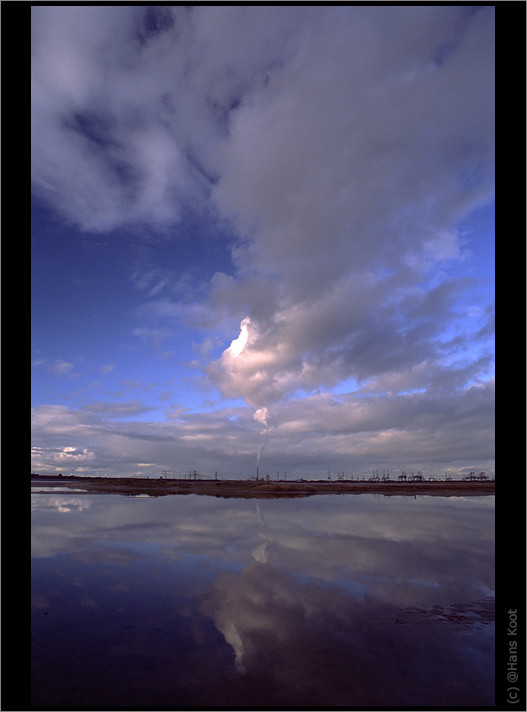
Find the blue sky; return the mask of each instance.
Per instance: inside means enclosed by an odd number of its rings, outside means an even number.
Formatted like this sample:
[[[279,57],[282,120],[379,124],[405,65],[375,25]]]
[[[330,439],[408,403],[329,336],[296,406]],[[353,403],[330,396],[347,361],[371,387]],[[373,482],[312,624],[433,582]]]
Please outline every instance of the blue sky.
[[[32,343],[33,471],[158,476],[164,469],[244,477],[257,471],[311,477],[340,472],[366,474],[375,469],[461,474],[474,469],[493,473],[494,136],[494,7],[224,7],[37,6],[32,8]]]

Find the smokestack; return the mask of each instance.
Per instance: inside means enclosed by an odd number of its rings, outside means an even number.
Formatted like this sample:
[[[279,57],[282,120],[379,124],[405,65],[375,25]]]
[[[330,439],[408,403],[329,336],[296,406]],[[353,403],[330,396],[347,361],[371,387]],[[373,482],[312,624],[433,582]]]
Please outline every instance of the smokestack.
[[[257,467],[256,479],[258,480],[259,478],[259,468]]]

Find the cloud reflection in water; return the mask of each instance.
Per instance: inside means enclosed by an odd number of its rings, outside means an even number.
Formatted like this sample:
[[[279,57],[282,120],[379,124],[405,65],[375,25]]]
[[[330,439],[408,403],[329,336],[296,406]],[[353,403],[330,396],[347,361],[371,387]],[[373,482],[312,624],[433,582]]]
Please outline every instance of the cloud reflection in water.
[[[48,640],[51,629],[60,655],[77,641],[79,687],[85,704],[138,704],[239,705],[456,705],[493,704],[493,613],[490,599],[494,587],[493,498],[450,499],[434,498],[316,497],[296,500],[227,500],[195,496],[140,499],[101,495],[79,497],[90,506],[75,508],[54,495],[33,495],[34,573],[33,589],[35,641]],[[47,660],[37,654],[36,670],[51,697],[60,688],[67,670],[47,669]],[[103,681],[98,692],[87,693],[95,678]],[[73,630],[86,636],[80,648]],[[75,703],[73,691],[63,702]],[[54,659],[48,642],[47,657]]]

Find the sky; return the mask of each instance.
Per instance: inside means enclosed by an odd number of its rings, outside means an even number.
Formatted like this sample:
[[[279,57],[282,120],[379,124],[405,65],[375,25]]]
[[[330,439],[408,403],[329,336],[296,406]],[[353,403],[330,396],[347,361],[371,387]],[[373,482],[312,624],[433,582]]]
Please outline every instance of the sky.
[[[165,470],[230,478],[254,476],[321,478],[421,471],[426,477],[494,470],[494,8],[490,6],[32,6],[32,472],[157,477]]]

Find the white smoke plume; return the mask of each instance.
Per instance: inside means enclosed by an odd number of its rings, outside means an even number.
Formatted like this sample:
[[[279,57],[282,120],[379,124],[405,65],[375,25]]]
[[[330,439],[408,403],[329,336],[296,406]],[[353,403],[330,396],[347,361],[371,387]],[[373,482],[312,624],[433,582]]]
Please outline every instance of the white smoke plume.
[[[259,465],[260,459],[264,452],[268,442],[269,434],[273,428],[269,426],[267,421],[269,412],[267,407],[262,407],[257,410],[253,415],[253,419],[260,423],[264,426],[264,430],[262,430],[260,434],[263,438],[263,440],[259,445],[257,449],[257,468]]]
[[[264,426],[265,430],[264,432],[268,430],[268,425],[267,420],[268,414],[268,410],[265,406],[257,410],[253,415],[253,419],[260,423]]]

